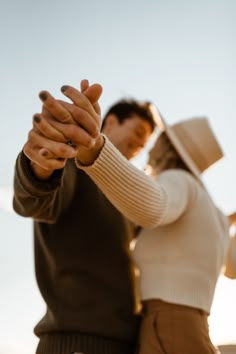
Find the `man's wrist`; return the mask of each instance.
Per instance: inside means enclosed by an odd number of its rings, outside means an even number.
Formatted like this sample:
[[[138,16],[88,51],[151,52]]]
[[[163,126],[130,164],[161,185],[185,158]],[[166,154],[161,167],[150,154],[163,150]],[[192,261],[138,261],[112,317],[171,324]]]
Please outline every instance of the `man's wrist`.
[[[51,171],[44,169],[35,163],[31,161],[30,165],[32,170],[34,174],[38,179],[43,181],[44,180],[48,180],[51,176],[53,174],[54,170],[49,170]]]

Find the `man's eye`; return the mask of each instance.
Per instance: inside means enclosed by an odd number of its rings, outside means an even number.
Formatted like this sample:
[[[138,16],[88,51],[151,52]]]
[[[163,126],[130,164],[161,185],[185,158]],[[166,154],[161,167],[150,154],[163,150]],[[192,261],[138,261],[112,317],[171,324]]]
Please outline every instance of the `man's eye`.
[[[136,132],[136,136],[139,138],[142,138],[142,133],[140,132]]]
[[[129,143],[128,146],[129,149],[134,148],[134,145],[131,143]]]

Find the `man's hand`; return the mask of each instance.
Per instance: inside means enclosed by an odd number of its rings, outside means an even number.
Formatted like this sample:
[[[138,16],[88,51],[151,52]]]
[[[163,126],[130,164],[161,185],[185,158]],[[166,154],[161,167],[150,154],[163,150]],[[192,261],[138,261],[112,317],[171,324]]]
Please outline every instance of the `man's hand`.
[[[83,93],[70,86],[62,86],[62,92],[74,103],[72,104],[56,100],[46,91],[40,92],[40,97],[44,103],[42,115],[41,117],[44,122],[41,126],[45,132],[44,126],[46,126],[45,119],[52,126],[64,135],[64,136],[71,145],[75,147],[77,152],[76,157],[82,165],[87,165],[93,163],[100,151],[104,143],[104,140],[100,133],[101,123],[100,108],[98,104],[98,100],[102,92],[102,87],[98,84],[88,86],[88,81],[84,80],[81,83],[81,89]],[[52,158],[56,155],[51,151],[47,151],[48,157]],[[41,149],[41,153],[46,153],[45,149]]]
[[[73,104],[57,100],[47,91],[42,91],[39,96],[44,103],[41,114],[36,114],[33,119],[33,129],[29,132],[28,139],[23,149],[26,155],[31,161],[32,168],[37,177],[41,179],[49,179],[54,170],[63,168],[67,158],[77,157],[82,164],[89,164],[93,162],[100,150],[103,144],[103,139],[100,134],[101,120],[98,100],[102,92],[102,88],[98,83],[90,86],[87,80],[81,80],[81,92],[71,87],[63,86],[62,90],[73,103]]]
[[[76,157],[76,149],[70,145],[66,144],[67,140],[65,136],[60,131],[56,129],[45,120],[41,115],[38,114],[33,117],[33,127],[30,131],[28,135],[28,139],[23,148],[24,153],[31,161],[31,165],[34,172],[36,176],[40,179],[44,180],[49,178],[52,174],[54,170],[63,168],[66,162],[67,158]]]

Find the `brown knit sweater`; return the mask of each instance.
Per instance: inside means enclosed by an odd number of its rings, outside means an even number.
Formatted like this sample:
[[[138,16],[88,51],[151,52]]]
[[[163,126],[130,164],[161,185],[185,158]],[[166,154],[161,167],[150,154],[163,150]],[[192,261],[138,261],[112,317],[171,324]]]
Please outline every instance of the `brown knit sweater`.
[[[129,242],[133,234],[133,228],[112,205],[84,172],[76,168],[74,161],[70,160],[63,171],[56,171],[49,181],[39,181],[31,172],[29,160],[22,152],[16,162],[14,185],[14,209],[20,215],[33,218],[34,222],[35,246],[35,266],[38,285],[47,307],[45,315],[35,327],[35,333],[40,339],[37,354],[64,354],[74,352],[84,352],[88,354],[118,354],[133,353],[133,343],[136,338],[138,319],[136,314],[134,269],[130,259]]]

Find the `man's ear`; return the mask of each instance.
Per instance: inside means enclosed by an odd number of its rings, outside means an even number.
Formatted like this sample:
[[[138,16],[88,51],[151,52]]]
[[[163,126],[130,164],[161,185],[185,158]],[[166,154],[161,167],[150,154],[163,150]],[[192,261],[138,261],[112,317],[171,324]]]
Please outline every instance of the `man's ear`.
[[[106,117],[105,126],[104,124],[104,129],[108,132],[114,128],[115,125],[116,127],[119,123],[118,119],[115,114],[110,114]]]

